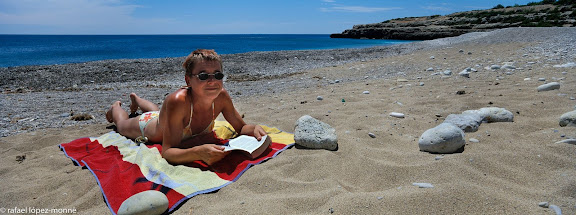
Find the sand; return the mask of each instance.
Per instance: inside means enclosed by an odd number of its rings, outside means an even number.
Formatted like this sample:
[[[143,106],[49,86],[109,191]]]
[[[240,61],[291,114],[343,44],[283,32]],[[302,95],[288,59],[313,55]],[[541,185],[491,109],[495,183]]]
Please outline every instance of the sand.
[[[292,133],[296,120],[303,115],[309,115],[335,127],[340,148],[336,151],[290,148],[271,160],[251,168],[237,181],[213,193],[195,196],[181,206],[174,214],[495,214],[554,214],[551,209],[538,206],[541,201],[559,206],[564,214],[576,214],[576,173],[574,169],[576,145],[554,143],[568,137],[576,138],[576,127],[559,127],[558,120],[563,113],[574,110],[576,103],[576,67],[560,68],[553,66],[576,61],[572,50],[567,53],[560,51],[552,56],[538,50],[539,42],[514,42],[485,44],[479,42],[448,44],[432,49],[327,67],[312,69],[289,77],[295,79],[315,80],[316,85],[285,87],[289,90],[235,98],[236,108],[245,115],[245,121],[273,126]],[[42,129],[0,138],[0,185],[0,207],[74,208],[81,214],[109,214],[96,181],[89,170],[75,166],[56,146],[84,136],[98,136],[111,130],[105,122],[61,128]],[[441,123],[445,116],[483,107],[502,107],[514,113],[514,122],[483,123],[477,132],[466,133],[467,143],[463,152],[451,154],[433,154],[419,151],[418,140],[423,132]],[[553,81],[561,82],[560,90],[537,92],[536,86]],[[515,70],[490,70],[483,67],[514,61]],[[465,79],[457,74],[468,66],[478,70]],[[419,188],[412,183],[431,183],[434,188]],[[404,113],[406,118],[395,118],[388,115],[392,112]],[[453,74],[449,76],[432,74],[450,69]],[[27,156],[21,163],[16,156]],[[434,72],[424,71],[429,67],[435,68]],[[473,137],[480,142],[470,142]]]

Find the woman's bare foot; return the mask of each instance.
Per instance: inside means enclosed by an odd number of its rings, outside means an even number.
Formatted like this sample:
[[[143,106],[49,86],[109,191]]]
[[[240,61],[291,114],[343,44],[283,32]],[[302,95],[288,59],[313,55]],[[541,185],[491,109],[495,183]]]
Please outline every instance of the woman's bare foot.
[[[135,114],[139,107],[137,101],[135,100],[139,97],[134,93],[131,93],[130,96],[131,101],[130,108],[130,112],[131,114]]]
[[[119,106],[121,106],[121,102],[119,101],[117,101],[113,103],[108,111],[107,110],[106,117],[107,121],[111,123],[113,122],[113,116],[112,111],[115,106],[121,107]]]

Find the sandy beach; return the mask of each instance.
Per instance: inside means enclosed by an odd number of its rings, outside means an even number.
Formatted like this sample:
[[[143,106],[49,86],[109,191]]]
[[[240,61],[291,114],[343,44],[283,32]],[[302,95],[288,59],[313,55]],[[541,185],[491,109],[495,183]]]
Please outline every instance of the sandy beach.
[[[248,123],[260,123],[293,133],[296,120],[306,114],[327,123],[336,129],[339,147],[337,151],[290,148],[275,158],[251,168],[237,181],[213,193],[195,196],[181,206],[174,214],[555,214],[552,209],[539,206],[542,201],[559,206],[564,214],[576,214],[576,145],[555,143],[566,138],[576,138],[576,127],[560,127],[558,121],[561,115],[576,108],[576,66],[569,66],[576,61],[576,28],[514,28],[394,46],[352,50],[299,51],[247,54],[225,56],[225,67],[231,71],[225,86],[233,96],[236,107]],[[56,145],[83,137],[95,137],[112,131],[103,114],[112,102],[119,99],[128,107],[128,93],[134,92],[159,104],[165,95],[183,84],[181,72],[167,72],[148,82],[136,79],[149,73],[143,72],[133,75],[134,79],[120,82],[101,81],[87,73],[88,81],[72,86],[51,84],[34,89],[33,84],[3,85],[1,99],[0,178],[0,208],[75,208],[79,214],[110,214],[93,174],[75,165]],[[463,152],[451,154],[433,154],[419,150],[418,141],[423,132],[438,125],[449,115],[484,107],[502,107],[514,113],[514,122],[483,123],[477,132],[466,133],[466,145]],[[537,92],[536,87],[549,82],[561,83],[559,90]],[[94,120],[70,121],[70,112],[94,115]],[[164,69],[177,71],[181,58],[148,60],[176,64]],[[3,68],[4,75],[39,67]],[[475,68],[468,78],[458,75],[465,68]],[[434,188],[419,188],[412,183],[431,183]],[[391,112],[404,113],[406,118],[390,117]],[[51,68],[78,68],[76,65],[57,65]],[[89,67],[112,62],[105,61],[83,65]],[[492,65],[499,65],[501,69],[491,69]]]

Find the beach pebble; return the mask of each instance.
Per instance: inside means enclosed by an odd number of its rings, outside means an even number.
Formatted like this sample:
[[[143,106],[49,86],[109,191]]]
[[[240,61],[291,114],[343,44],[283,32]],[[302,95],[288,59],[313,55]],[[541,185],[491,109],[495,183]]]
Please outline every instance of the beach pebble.
[[[429,71],[434,71],[434,68],[431,67],[427,69],[425,70],[428,71],[431,72]]]
[[[161,192],[154,190],[148,190],[136,194],[130,197],[123,202],[118,210],[118,215],[145,215],[152,214],[150,215],[160,214],[164,213],[168,208],[169,203],[167,197]]]
[[[398,82],[409,82],[409,80],[404,78],[399,78],[395,81]]]
[[[499,65],[492,65],[491,64],[490,69],[495,70],[497,70],[501,68]]]
[[[483,119],[478,113],[468,113],[466,114],[452,114],[448,115],[444,121],[444,123],[449,123],[453,124],[461,129],[465,132],[476,132],[481,123]]]
[[[474,138],[470,138],[469,141],[473,143],[479,143],[479,140]]]
[[[547,202],[541,202],[538,204],[540,207],[547,208],[549,207],[549,203]]]
[[[546,81],[546,79],[544,78],[539,78],[538,81]]]
[[[495,107],[486,107],[488,108],[483,108],[476,110],[468,110],[463,112],[463,114],[473,113],[477,113],[478,114],[482,117],[482,121],[491,122],[513,122],[514,115],[509,111],[503,108]]]
[[[501,67],[504,69],[517,69],[515,68],[517,67],[513,66],[513,62],[507,62]]]
[[[524,81],[530,81],[532,79],[530,78],[524,78]]]
[[[429,129],[422,134],[418,142],[420,150],[433,153],[453,153],[457,151],[461,148],[465,146],[464,133],[460,128],[450,123],[443,123],[433,128]]]
[[[424,82],[420,82],[419,85],[420,86],[424,86],[425,85]]]
[[[538,92],[547,91],[558,89],[560,89],[560,84],[557,82],[553,82],[545,84],[544,84],[537,87],[537,90]]]
[[[560,141],[556,142],[556,144],[560,144],[564,143],[576,145],[576,139],[567,139]]]
[[[317,100],[321,101],[321,100],[325,99],[321,96],[317,96]]]
[[[434,188],[434,187],[432,184],[428,183],[412,183],[412,185],[417,186],[420,188]]]
[[[405,114],[396,112],[392,112],[391,111],[390,116],[398,118],[404,118],[405,116]]]
[[[368,133],[368,135],[372,138],[376,138],[376,135],[372,133]]]
[[[567,126],[576,127],[576,110],[573,111],[569,112],[568,112],[561,115],[559,123],[560,126],[563,127]]]
[[[470,72],[466,71],[463,71],[459,73],[460,76],[468,78],[470,77]]]
[[[576,67],[576,63],[572,62],[568,63],[559,65],[555,65],[552,67],[559,68],[563,68]]]
[[[337,150],[338,146],[338,142],[336,133],[334,128],[329,125],[314,118],[308,115],[304,115],[298,119],[295,126],[294,137],[295,143],[300,146],[313,149],[318,149]]]
[[[443,73],[443,74],[448,76],[452,75],[452,71],[450,70],[445,70]]]
[[[370,92],[368,91],[364,91],[363,94],[370,94]]]
[[[553,210],[556,214],[557,215],[562,215],[561,208],[559,206],[555,205],[549,205],[549,208]]]

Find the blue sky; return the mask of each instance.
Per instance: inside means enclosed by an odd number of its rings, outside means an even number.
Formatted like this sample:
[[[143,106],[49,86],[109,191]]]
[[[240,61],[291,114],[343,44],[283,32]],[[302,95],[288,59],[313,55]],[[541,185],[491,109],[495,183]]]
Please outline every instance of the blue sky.
[[[444,15],[456,12],[491,8],[499,4],[510,6],[515,4],[524,5],[538,0],[441,0],[437,1],[407,0],[294,0],[287,1],[275,0],[0,0],[0,34],[323,34],[338,33],[357,24],[375,23],[396,18],[435,15]]]

